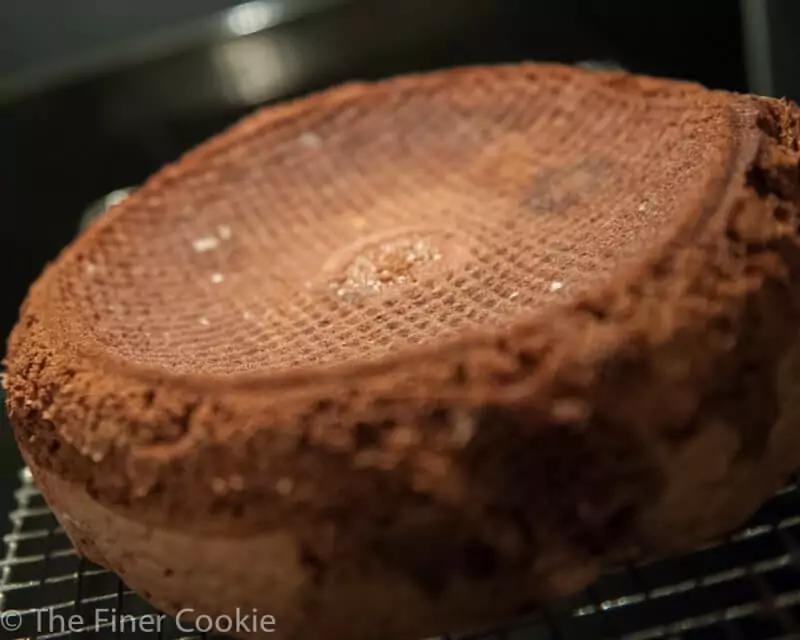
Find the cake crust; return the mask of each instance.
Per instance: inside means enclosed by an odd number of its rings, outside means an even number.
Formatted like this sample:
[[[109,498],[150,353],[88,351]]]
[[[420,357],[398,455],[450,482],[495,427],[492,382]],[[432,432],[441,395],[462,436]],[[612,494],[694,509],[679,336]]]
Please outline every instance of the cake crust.
[[[257,114],[161,172],[64,252],[33,286],[9,341],[6,379],[7,405],[21,450],[67,533],[85,556],[122,574],[130,586],[170,614],[186,606],[218,615],[249,606],[276,616],[279,637],[301,640],[319,638],[404,640],[491,623],[551,596],[577,591],[615,562],[685,549],[737,526],[800,465],[800,428],[797,403],[800,288],[798,108],[786,102],[710,91],[686,83],[541,65],[460,70],[338,89]],[[217,168],[216,160],[276,121],[348,100],[381,102],[412,87],[477,84],[505,74],[519,83],[549,76],[600,87],[621,100],[674,101],[678,109],[701,113],[690,132],[718,154],[698,189],[686,195],[668,233],[599,285],[502,328],[466,330],[451,339],[370,360],[232,374],[175,372],[110,353],[68,303],[59,278],[123,218],[189,179]]]

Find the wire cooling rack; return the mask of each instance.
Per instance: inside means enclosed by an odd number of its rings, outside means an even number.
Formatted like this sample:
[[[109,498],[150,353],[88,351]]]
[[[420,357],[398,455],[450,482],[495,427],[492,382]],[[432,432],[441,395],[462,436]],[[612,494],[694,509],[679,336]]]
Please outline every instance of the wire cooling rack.
[[[776,640],[800,639],[800,488],[795,481],[773,498],[740,533],[678,558],[626,568],[607,575],[585,593],[537,615],[482,634],[452,635],[437,640],[741,640],[745,639]],[[0,639],[89,637],[94,638],[136,638],[160,640],[221,638],[185,628],[186,624],[164,617],[154,625],[158,613],[132,592],[114,574],[79,558],[35,486],[28,470],[23,470],[14,510],[10,515],[12,530],[4,537],[5,557],[0,563],[0,610],[7,628],[0,631]],[[74,621],[86,621],[87,628],[76,628]],[[150,626],[136,624],[146,619]]]

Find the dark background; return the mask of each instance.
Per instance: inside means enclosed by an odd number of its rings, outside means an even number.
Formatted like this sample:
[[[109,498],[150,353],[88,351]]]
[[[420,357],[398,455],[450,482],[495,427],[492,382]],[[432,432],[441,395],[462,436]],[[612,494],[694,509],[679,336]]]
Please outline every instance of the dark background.
[[[0,302],[0,335],[8,334],[30,282],[75,234],[81,214],[91,202],[114,189],[137,184],[153,171],[261,104],[304,93],[349,79],[368,79],[409,71],[472,63],[531,59],[575,62],[590,59],[613,60],[631,71],[695,80],[711,87],[742,91],[748,88],[747,70],[754,67],[744,46],[746,30],[738,0],[615,1],[457,0],[284,0],[287,21],[261,32],[236,38],[220,29],[220,11],[237,3],[226,0],[4,0],[0,7],[0,203],[4,264]],[[0,432],[0,513],[7,512],[19,462],[5,421]],[[790,48],[794,24],[800,24],[800,3],[789,1],[797,20],[772,19],[775,42]],[[762,82],[765,92],[785,88],[791,67],[784,66],[776,77]],[[275,67],[283,69],[281,80],[269,88],[258,82]],[[247,89],[247,72],[257,85]]]

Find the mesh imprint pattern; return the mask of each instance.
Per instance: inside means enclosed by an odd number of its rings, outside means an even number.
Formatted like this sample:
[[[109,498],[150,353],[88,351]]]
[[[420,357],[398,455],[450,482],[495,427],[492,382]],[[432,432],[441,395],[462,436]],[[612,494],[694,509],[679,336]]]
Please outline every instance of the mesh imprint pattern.
[[[675,216],[690,195],[703,186],[721,149],[697,135],[714,110],[686,107],[691,99],[677,91],[660,96],[617,85],[604,74],[499,70],[395,80],[368,88],[346,87],[309,102],[266,111],[196,153],[179,168],[165,171],[122,205],[71,260],[62,263],[58,277],[63,306],[73,307],[101,344],[127,360],[177,371],[228,373],[375,357],[404,346],[425,344],[469,327],[500,327],[543,306],[587,290],[675,228]]]

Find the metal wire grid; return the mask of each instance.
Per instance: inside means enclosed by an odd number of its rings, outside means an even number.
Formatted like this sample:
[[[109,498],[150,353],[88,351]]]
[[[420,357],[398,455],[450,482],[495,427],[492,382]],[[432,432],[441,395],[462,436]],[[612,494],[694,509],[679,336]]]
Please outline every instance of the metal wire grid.
[[[481,634],[453,635],[438,640],[740,640],[747,639],[779,640],[800,639],[800,487],[793,482],[761,510],[746,528],[735,535],[678,558],[627,568],[608,575],[586,592],[533,617]],[[16,496],[17,507],[10,515],[13,530],[4,537],[6,555],[0,562],[0,610],[19,617],[20,628],[14,632],[0,630],[0,638],[37,638],[41,640],[71,637],[206,640],[206,633],[186,633],[185,625],[165,617],[157,629],[145,632],[132,621],[159,615],[112,573],[79,558],[33,483],[30,473],[24,469]],[[88,623],[87,628],[78,630],[67,622],[71,616]]]

